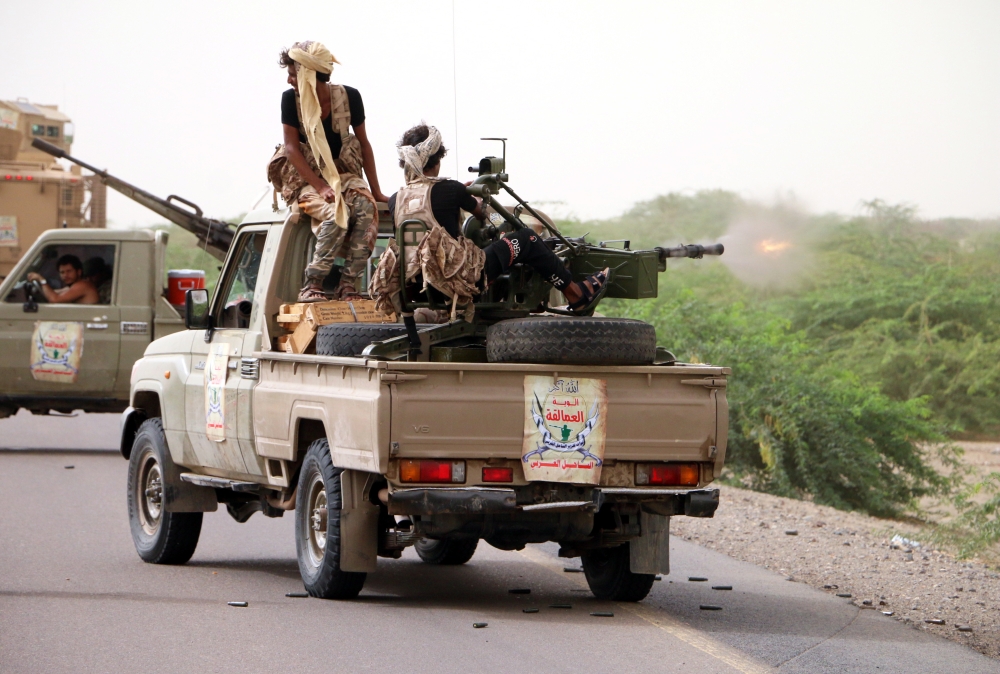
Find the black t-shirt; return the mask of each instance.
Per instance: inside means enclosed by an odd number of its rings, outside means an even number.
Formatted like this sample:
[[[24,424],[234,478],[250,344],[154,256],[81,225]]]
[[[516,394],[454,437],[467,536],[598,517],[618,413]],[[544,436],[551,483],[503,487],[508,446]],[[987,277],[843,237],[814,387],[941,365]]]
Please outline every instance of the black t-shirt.
[[[448,179],[436,183],[431,187],[430,198],[433,215],[438,222],[452,237],[457,239],[460,235],[459,210],[463,209],[471,213],[475,210],[478,203],[476,199],[466,191],[466,186],[455,180]],[[389,214],[394,218],[394,210],[397,193],[391,196],[388,203]]]
[[[288,89],[283,93],[281,103],[281,123],[299,129],[300,142],[306,143],[307,139],[301,128],[296,103],[296,93],[294,89]],[[354,129],[365,122],[365,114],[362,98],[358,90],[351,87],[345,86],[351,115],[351,125]],[[334,159],[339,158],[342,142],[340,136],[333,131],[332,124],[332,114],[321,120],[332,155]]]

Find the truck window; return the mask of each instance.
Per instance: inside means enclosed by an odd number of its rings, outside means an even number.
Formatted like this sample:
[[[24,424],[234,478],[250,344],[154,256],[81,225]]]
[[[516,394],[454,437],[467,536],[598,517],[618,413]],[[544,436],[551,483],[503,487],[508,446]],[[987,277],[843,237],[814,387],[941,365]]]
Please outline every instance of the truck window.
[[[220,296],[225,299],[217,308],[214,324],[221,328],[248,328],[261,257],[267,234],[266,232],[251,232],[240,236],[235,243],[235,252],[223,282],[220,286]]]
[[[41,124],[32,124],[32,134],[36,136],[43,136],[45,133],[45,126]]]
[[[59,126],[46,126],[46,136],[52,138],[59,138]]]
[[[115,246],[106,244],[100,245],[88,244],[66,243],[45,246],[31,262],[12,292],[4,300],[11,303],[20,303],[26,301],[24,283],[28,281],[28,274],[40,274],[56,292],[68,286],[64,278],[76,283],[86,283],[91,285],[97,290],[96,301],[84,302],[88,304],[105,305],[112,304],[114,267],[115,261]],[[37,302],[47,301],[42,293],[35,293]],[[60,274],[60,267],[65,268],[64,273]]]

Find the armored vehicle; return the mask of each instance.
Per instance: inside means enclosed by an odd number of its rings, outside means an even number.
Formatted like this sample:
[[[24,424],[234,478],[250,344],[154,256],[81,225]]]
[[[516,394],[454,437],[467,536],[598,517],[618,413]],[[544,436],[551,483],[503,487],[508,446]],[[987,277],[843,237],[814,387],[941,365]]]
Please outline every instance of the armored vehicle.
[[[78,166],[67,170],[45,152],[32,146],[32,140],[41,139],[65,152],[69,152],[73,139],[73,125],[70,119],[53,105],[32,104],[23,98],[12,101],[0,101],[0,277],[6,277],[25,252],[44,231],[57,228],[104,228],[106,223],[106,192],[104,184],[93,176],[83,176]]]
[[[637,602],[646,596],[657,573],[668,573],[669,520],[673,516],[712,517],[718,504],[718,490],[710,487],[723,468],[727,439],[726,366],[681,363],[657,344],[653,327],[639,321],[565,315],[546,280],[517,265],[477,298],[472,319],[433,324],[361,322],[362,312],[345,304],[342,313],[360,320],[319,326],[314,352],[288,353],[282,346],[302,307],[294,304],[314,239],[308,220],[292,209],[269,204],[248,214],[238,228],[213,297],[203,290],[188,291],[184,330],[154,341],[132,370],[130,406],[122,416],[121,453],[130,463],[126,488],[132,537],[140,558],[150,563],[182,564],[195,553],[204,513],[223,505],[239,523],[257,512],[272,518],[294,511],[298,562],[305,588],[312,596],[343,599],[357,596],[379,557],[398,557],[411,544],[427,564],[467,563],[481,540],[506,551],[545,541],[558,541],[562,557],[581,557],[588,584],[598,597]],[[633,299],[657,296],[656,277],[671,257],[722,253],[721,247],[684,246],[637,251],[566,237],[511,190],[502,158],[485,158],[470,189],[493,208],[489,222],[466,221],[464,234],[480,245],[526,224],[519,214],[530,214],[549,231],[551,244],[579,280],[596,269],[612,268],[606,296]],[[449,302],[431,288],[407,287],[401,297],[403,314],[449,309]],[[388,233],[403,253],[427,227],[415,219]],[[495,197],[502,190],[518,203],[513,211],[502,206]]]

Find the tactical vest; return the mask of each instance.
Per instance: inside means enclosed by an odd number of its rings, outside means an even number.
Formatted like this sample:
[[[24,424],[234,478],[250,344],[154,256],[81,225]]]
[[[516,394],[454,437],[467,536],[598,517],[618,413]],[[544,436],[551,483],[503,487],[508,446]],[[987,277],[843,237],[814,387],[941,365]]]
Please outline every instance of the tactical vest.
[[[397,227],[404,221],[408,219],[418,219],[423,221],[430,229],[436,226],[441,226],[435,217],[432,210],[430,193],[433,186],[445,179],[424,177],[423,179],[413,181],[408,183],[397,192],[394,210],[394,222]]]
[[[416,219],[423,221],[427,227],[428,231],[441,226],[434,216],[431,204],[431,189],[437,183],[443,180],[442,178],[430,178],[425,176],[420,179],[409,182],[397,192],[394,208],[394,224],[397,229],[405,220]],[[416,254],[417,245],[423,239],[424,233],[418,233],[411,246],[411,240],[407,240],[406,251],[407,263],[411,262]]]
[[[341,191],[345,192],[349,189],[356,189],[368,192],[368,186],[363,177],[363,158],[360,142],[351,131],[351,114],[348,96],[345,87],[341,85],[329,84],[331,107],[330,113],[332,130],[340,136],[342,145],[339,157],[333,161],[341,178]],[[268,179],[282,195],[286,203],[293,203],[306,183],[285,156],[284,145],[279,145],[268,164]],[[314,157],[307,143],[300,143],[300,149],[310,166],[317,175],[321,175],[318,158]],[[300,97],[296,94],[296,106],[301,126],[302,114]]]
[[[343,85],[329,84],[331,107],[330,112],[332,130],[341,137],[342,145],[339,157],[334,161],[338,171],[342,176],[342,181],[348,177],[342,174],[352,174],[360,178],[363,174],[363,161],[360,142],[351,131],[351,114],[348,95]],[[301,125],[302,114],[300,97],[296,95],[296,105]]]

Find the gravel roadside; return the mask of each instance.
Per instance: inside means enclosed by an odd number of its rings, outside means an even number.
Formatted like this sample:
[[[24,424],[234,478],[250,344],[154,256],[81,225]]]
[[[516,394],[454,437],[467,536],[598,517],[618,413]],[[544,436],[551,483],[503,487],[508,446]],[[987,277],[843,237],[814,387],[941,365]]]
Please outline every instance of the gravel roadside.
[[[891,542],[896,534],[910,541],[920,541],[920,529],[908,524],[722,485],[720,507],[713,519],[672,518],[671,533],[684,539],[768,569],[834,594],[845,594],[859,608],[883,611],[906,623],[966,645],[990,657],[1000,658],[1000,573],[980,563],[957,560],[947,553],[905,541]]]

